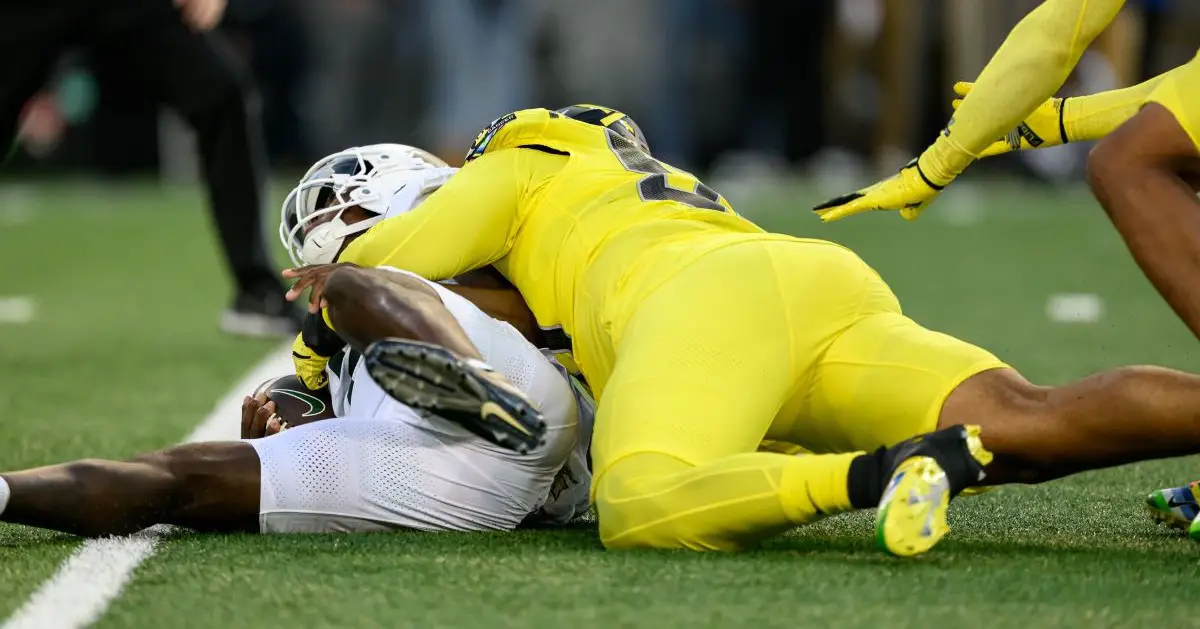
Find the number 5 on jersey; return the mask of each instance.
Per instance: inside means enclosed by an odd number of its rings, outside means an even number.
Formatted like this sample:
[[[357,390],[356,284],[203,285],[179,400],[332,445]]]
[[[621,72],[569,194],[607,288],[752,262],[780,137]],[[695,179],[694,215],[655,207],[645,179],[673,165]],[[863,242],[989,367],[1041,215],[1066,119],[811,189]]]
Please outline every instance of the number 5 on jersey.
[[[676,169],[672,169],[649,155],[629,139],[610,131],[607,135],[610,147],[614,154],[625,169],[635,173],[643,173],[647,176],[640,179],[637,184],[639,195],[643,201],[674,201],[696,208],[732,213],[732,208],[722,196],[690,174]]]

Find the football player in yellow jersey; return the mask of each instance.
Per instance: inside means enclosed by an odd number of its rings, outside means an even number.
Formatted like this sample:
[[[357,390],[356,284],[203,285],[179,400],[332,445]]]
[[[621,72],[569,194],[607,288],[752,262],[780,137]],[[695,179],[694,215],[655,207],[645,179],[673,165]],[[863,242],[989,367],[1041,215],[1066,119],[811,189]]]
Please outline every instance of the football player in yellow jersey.
[[[870,210],[899,210],[905,218],[914,219],[973,159],[1012,151],[1049,147],[1072,141],[1101,140],[1088,157],[1088,183],[1147,277],[1192,332],[1200,338],[1200,206],[1196,194],[1200,187],[1200,54],[1183,65],[1135,86],[1081,97],[1052,98],[1088,45],[1118,13],[1125,0],[1047,0],[1015,27],[974,84],[959,83],[954,89],[964,99],[955,102],[956,115],[941,137],[898,175],[860,191],[830,201],[815,208],[824,219],[832,220]],[[1167,523],[1190,528],[1190,536],[1200,541],[1200,482],[1155,492],[1147,500],[1153,516]]]
[[[600,107],[578,106],[556,111],[530,109],[499,118],[479,135],[463,169],[413,212],[381,221],[347,246],[337,259],[345,264],[397,266],[436,280],[491,264],[513,283],[543,327],[559,327],[571,337],[575,360],[599,398],[592,452],[595,476],[592,490],[603,543],[610,548],[655,547],[733,549],[826,515],[878,505],[877,540],[890,553],[913,556],[929,549],[947,532],[945,513],[950,497],[987,476],[988,483],[1035,482],[1086,469],[1200,451],[1200,377],[1159,368],[1123,368],[1059,388],[1035,387],[986,350],[923,328],[902,314],[897,300],[880,277],[852,252],[833,243],[768,233],[732,212],[725,200],[690,175],[654,160],[638,127],[622,113]],[[378,381],[399,400],[412,398],[411,374],[439,370],[425,349],[402,342],[379,341],[365,355]],[[311,285],[314,309],[321,301],[319,285],[329,266],[288,272],[299,279],[292,296]],[[757,450],[764,440],[796,444],[818,454],[797,457]]]

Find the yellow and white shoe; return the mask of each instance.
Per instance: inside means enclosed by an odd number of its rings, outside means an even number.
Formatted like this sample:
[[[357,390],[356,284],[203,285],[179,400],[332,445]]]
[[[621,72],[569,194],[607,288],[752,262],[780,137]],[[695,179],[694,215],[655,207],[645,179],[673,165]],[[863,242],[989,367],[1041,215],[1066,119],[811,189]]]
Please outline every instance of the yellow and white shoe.
[[[890,477],[880,501],[876,519],[876,540],[881,549],[893,555],[907,557],[926,553],[950,531],[946,518],[949,502],[969,485],[976,484],[984,478],[984,468],[992,459],[991,453],[984,449],[979,437],[979,426],[956,426],[910,439],[890,448],[885,452],[885,460],[895,463],[890,466]]]

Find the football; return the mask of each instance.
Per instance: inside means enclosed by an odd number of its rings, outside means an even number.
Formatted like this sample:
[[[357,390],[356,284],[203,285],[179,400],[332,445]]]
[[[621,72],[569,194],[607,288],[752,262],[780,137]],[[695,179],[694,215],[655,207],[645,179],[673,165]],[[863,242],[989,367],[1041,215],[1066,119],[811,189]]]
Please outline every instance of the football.
[[[276,412],[289,428],[317,421],[334,418],[329,386],[315,391],[308,388],[294,375],[290,374],[266,381],[255,390],[254,396],[265,393],[268,399],[276,403]]]

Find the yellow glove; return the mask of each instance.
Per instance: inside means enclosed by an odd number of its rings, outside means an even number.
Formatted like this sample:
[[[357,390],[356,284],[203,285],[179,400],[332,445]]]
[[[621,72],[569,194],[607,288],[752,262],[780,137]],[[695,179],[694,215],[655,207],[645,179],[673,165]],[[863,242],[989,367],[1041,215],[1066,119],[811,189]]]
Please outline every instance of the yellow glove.
[[[1030,150],[1061,145],[1070,142],[1063,116],[1065,98],[1051,98],[1043,103],[1014,129],[982,151],[979,157],[987,157],[1020,150]],[[953,108],[957,110],[965,96],[970,93],[974,84],[967,82],[959,82],[954,85],[954,92],[959,98],[952,101]]]
[[[322,356],[305,344],[303,334],[298,334],[292,346],[292,355],[296,374],[303,384],[311,390],[318,390],[328,385],[328,377],[326,371],[326,366],[331,358]]]
[[[864,212],[882,210],[899,211],[902,217],[908,220],[914,220],[936,197],[944,186],[936,185],[924,175],[919,164],[919,159],[913,159],[894,176],[857,191],[832,199],[813,208],[823,221],[828,222]]]

